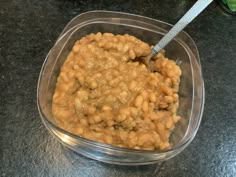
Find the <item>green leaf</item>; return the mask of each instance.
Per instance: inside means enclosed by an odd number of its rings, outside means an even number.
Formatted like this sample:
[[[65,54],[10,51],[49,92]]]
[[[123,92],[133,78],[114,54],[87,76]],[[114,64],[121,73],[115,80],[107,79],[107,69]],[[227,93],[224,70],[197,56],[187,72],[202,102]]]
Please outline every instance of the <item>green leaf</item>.
[[[227,2],[226,3],[231,11],[236,12],[236,0],[222,0]]]
[[[227,4],[227,1],[226,3],[227,0],[220,0],[225,4]]]

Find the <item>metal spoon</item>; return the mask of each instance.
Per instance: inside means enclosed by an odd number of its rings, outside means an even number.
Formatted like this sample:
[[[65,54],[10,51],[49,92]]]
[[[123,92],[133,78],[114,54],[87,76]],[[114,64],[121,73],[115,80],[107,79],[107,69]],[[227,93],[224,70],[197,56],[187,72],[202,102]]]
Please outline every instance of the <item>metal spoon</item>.
[[[170,42],[180,31],[184,28],[197,16],[214,0],[198,0],[187,12],[171,29],[153,48],[148,56],[142,58],[143,63],[145,63],[150,69],[150,59],[156,54]]]

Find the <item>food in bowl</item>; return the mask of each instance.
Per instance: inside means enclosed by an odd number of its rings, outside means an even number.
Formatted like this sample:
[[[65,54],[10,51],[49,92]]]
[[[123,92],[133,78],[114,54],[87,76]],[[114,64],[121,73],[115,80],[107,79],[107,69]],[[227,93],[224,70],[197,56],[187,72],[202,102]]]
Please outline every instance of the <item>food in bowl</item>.
[[[151,50],[151,46],[133,36],[127,34],[123,35],[116,35],[109,33],[99,33],[87,35],[76,42],[64,63],[58,77],[55,92],[53,96],[52,112],[59,126],[72,133],[98,142],[109,144],[116,146],[136,149],[151,150],[157,149],[164,150],[171,148],[169,140],[170,135],[180,118],[177,114],[179,99],[178,95],[181,72],[180,67],[173,61],[165,57],[163,52],[159,53],[153,57],[153,72],[137,59],[142,56],[147,56]]]

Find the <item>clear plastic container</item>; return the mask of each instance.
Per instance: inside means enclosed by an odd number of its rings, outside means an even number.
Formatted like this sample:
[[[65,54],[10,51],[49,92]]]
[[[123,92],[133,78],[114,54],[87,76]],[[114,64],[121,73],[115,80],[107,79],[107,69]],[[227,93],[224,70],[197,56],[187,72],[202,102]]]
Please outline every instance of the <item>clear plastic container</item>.
[[[63,144],[73,150],[87,157],[108,163],[126,165],[140,165],[156,163],[169,159],[175,156],[188,146],[195,136],[201,120],[204,106],[204,85],[198,51],[194,42],[188,34],[184,32],[179,33],[177,37],[166,46],[166,56],[175,60],[181,61],[180,66],[182,70],[182,74],[179,94],[180,98],[180,102],[178,114],[183,118],[177,125],[170,138],[172,148],[168,150],[164,151],[155,150],[151,151],[122,148],[117,147],[92,141],[79,136],[74,135],[58,127],[52,115],[52,97],[55,89],[56,81],[60,71],[60,68],[64,62],[75,41],[88,34],[100,32],[110,32],[116,34],[128,34],[133,35],[150,44],[154,44],[158,42],[172,26],[168,23],[141,16],[119,12],[105,11],[91,11],[77,16],[69,22],[48,54],[42,67],[38,82],[37,99],[38,107],[43,123],[51,133],[54,136]]]

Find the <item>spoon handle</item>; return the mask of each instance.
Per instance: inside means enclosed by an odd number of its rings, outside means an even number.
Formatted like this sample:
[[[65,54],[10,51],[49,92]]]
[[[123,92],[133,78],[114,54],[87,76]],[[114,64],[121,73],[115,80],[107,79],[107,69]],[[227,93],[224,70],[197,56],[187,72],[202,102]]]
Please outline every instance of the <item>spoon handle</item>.
[[[198,0],[187,12],[171,29],[154,47],[151,52],[152,53],[151,55],[153,56],[168,44],[182,29],[186,26],[198,15],[214,0]]]

